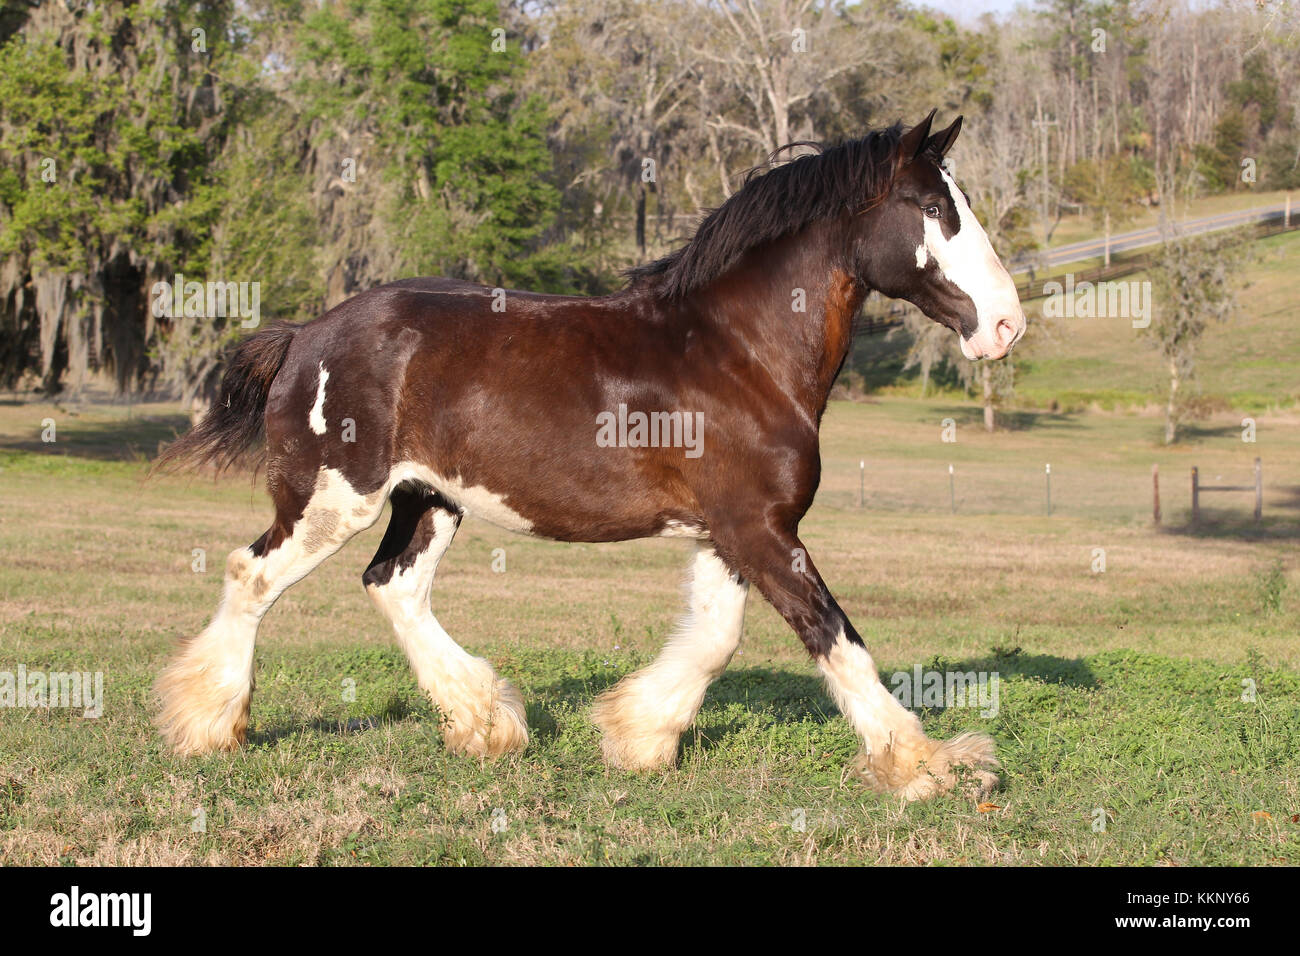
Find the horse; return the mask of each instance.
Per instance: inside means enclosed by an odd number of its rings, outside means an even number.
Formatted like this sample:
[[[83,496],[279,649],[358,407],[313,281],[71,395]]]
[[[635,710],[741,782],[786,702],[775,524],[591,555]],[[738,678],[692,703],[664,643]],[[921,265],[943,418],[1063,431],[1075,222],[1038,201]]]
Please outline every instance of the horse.
[[[304,325],[277,323],[240,341],[227,358],[218,398],[202,421],[165,449],[158,467],[227,466],[253,458],[263,463],[275,519],[255,542],[228,555],[219,610],[201,634],[184,639],[156,683],[158,728],[176,754],[191,755],[238,748],[247,738],[258,624],[279,596],[391,508],[389,524],[362,584],[391,624],[419,682],[440,712],[448,751],[490,758],[524,749],[530,738],[521,694],[486,661],[465,651],[439,624],[429,601],[437,567],[467,514],[522,534],[566,542],[609,542],[658,536],[693,539],[686,613],[655,660],[599,695],[591,710],[606,764],[633,772],[671,767],[708,689],[738,650],[749,585],[754,584],[800,638],[862,744],[853,768],[868,787],[914,800],[956,789],[983,794],[997,784],[994,741],[978,732],[935,741],[882,684],[871,655],[819,573],[797,531],[820,483],[819,427],[833,384],[850,348],[855,315],[870,291],[907,301],[957,334],[968,359],[1005,357],[1024,333],[1026,320],[1013,282],[944,162],[963,120],[932,133],[934,111],[914,127],[899,123],[750,172],[741,188],[705,217],[690,240],[665,258],[629,271],[621,291],[592,298],[495,289],[448,278],[411,278],[363,291]]]

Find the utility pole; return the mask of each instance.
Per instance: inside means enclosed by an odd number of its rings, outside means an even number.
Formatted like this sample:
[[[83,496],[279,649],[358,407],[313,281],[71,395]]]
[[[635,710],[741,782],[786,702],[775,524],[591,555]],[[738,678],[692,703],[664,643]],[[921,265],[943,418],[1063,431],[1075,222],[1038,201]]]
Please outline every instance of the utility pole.
[[[1042,175],[1040,205],[1040,213],[1042,218],[1043,236],[1044,244],[1049,237],[1048,206],[1049,181],[1048,176],[1048,139],[1050,127],[1059,125],[1059,121],[1045,119],[1042,112],[1041,96],[1036,96],[1037,116],[1031,124],[1041,135],[1041,157]]]

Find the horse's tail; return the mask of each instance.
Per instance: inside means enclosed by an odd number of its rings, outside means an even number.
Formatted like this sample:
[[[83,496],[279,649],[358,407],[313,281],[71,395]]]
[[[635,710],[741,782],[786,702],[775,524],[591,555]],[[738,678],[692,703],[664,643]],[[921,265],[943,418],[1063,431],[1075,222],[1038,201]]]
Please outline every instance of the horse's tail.
[[[265,412],[270,387],[282,367],[291,342],[300,327],[289,323],[278,323],[241,341],[229,354],[217,399],[201,421],[182,437],[168,445],[154,463],[151,472],[178,470],[211,464],[220,472],[241,460],[249,450],[264,438]]]

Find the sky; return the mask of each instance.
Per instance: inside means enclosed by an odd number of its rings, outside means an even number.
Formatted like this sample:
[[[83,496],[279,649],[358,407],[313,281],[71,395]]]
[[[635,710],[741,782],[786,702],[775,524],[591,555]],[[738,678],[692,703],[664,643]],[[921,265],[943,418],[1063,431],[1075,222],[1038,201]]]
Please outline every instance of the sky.
[[[946,14],[963,23],[973,23],[981,15],[987,12],[1002,14],[1009,13],[1018,5],[1031,5],[1030,0],[917,0],[917,5],[927,7]]]

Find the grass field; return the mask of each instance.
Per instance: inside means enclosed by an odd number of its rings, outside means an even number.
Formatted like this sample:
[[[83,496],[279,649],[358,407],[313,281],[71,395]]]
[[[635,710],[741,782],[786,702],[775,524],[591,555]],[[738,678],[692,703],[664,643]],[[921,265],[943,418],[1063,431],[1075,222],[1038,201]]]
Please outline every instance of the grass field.
[[[793,634],[754,592],[742,652],[710,693],[675,771],[640,776],[605,769],[586,709],[593,695],[651,657],[674,623],[689,544],[670,540],[570,546],[520,538],[471,519],[441,565],[434,607],[450,634],[489,658],[524,691],[534,741],[526,752],[491,765],[443,753],[437,719],[359,581],[382,532],[382,521],[282,598],[262,626],[249,748],[239,753],[184,761],[164,752],[150,724],[149,687],[176,637],[199,631],[216,605],[225,553],[261,534],[270,514],[263,492],[244,479],[142,480],[145,457],[186,423],[172,406],[74,408],[8,402],[0,415],[0,671],[102,671],[105,709],[97,720],[66,709],[0,709],[0,855],[6,863],[467,864],[1300,864],[1300,568],[1300,418],[1261,414],[1256,444],[1241,442],[1238,414],[1200,424],[1174,451],[1159,446],[1160,420],[1133,415],[1019,413],[1002,432],[983,434],[973,405],[897,399],[831,406],[823,433],[824,485],[803,529],[811,553],[887,675],[917,667],[998,674],[996,714],[965,706],[922,712],[931,736],[978,728],[994,735],[1005,768],[990,807],[955,797],[911,805],[866,791],[845,769],[858,747]],[[1215,483],[1245,483],[1255,454],[1265,460],[1265,522],[1252,525],[1250,495],[1207,496],[1207,523],[1187,526],[1190,465]],[[1165,524],[1150,525],[1150,466],[1160,464]],[[1046,516],[1044,464],[1052,463],[1053,515]],[[866,460],[866,508],[858,508],[859,460]],[[57,442],[40,441],[44,418],[55,419]],[[941,441],[942,419],[955,420],[957,442]],[[492,570],[493,549],[505,548],[506,571]],[[954,465],[956,514],[951,514],[948,465]],[[195,548],[206,553],[206,572],[194,572]]]

